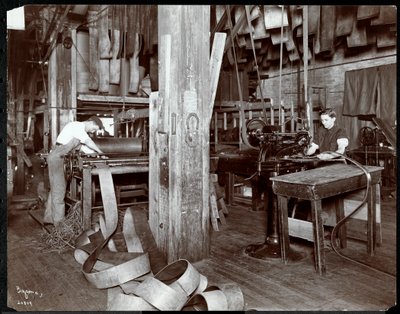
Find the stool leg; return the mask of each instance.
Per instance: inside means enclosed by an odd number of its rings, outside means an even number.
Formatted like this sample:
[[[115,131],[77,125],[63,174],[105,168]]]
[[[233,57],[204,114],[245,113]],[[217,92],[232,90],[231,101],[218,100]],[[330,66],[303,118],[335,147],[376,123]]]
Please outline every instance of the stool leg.
[[[324,230],[321,215],[322,208],[321,204],[321,200],[315,200],[311,202],[311,210],[313,226],[314,240],[314,255],[315,265],[316,269],[320,275],[324,275],[326,271],[325,261],[324,242]]]
[[[289,247],[290,243],[289,243],[288,220],[288,200],[285,196],[278,195],[277,198],[279,217],[279,233],[281,252],[281,259],[286,265],[288,261]]]
[[[367,232],[367,251],[370,256],[372,256],[375,254],[376,234],[376,185],[374,185],[369,188],[368,195],[368,211]]]

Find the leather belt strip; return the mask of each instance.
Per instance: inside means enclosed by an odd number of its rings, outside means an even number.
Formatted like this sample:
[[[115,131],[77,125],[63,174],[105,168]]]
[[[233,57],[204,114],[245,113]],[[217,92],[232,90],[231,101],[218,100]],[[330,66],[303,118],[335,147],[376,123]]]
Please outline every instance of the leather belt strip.
[[[95,230],[85,230],[76,241],[77,248],[74,253],[75,260],[82,265],[82,271],[86,279],[96,287],[100,289],[107,289],[107,310],[122,310],[126,311],[143,310],[244,310],[244,299],[240,288],[235,284],[229,284],[207,287],[208,283],[207,277],[199,273],[191,263],[184,259],[180,259],[165,266],[154,275],[152,272],[148,253],[144,252],[142,240],[136,232],[133,212],[132,208],[127,208],[124,215],[122,227],[122,233],[126,246],[127,251],[118,251],[112,238],[116,232],[118,221],[118,212],[111,172],[106,164],[99,169],[99,178],[105,215],[99,215],[99,224],[95,226]]]

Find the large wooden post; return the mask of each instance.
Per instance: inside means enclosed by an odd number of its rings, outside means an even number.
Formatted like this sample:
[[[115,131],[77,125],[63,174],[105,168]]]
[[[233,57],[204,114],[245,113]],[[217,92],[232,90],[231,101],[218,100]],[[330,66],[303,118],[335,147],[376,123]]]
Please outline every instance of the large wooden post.
[[[185,5],[159,5],[158,9],[159,75],[159,91],[157,99],[150,104],[150,179],[149,223],[158,246],[169,262],[182,258],[193,262],[205,258],[209,255],[210,242],[209,227],[209,109],[210,91],[209,70],[210,42],[209,36],[210,26],[210,8],[207,4],[203,6]]]
[[[48,86],[49,94],[48,101],[50,121],[50,130],[51,146],[55,145],[58,132],[59,120],[58,113],[57,80],[57,49],[55,48],[50,55],[49,64]]]

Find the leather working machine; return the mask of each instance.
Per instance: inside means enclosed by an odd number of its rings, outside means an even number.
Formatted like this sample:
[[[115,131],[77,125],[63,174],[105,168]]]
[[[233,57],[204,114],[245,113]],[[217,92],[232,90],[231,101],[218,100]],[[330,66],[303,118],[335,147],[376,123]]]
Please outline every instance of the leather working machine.
[[[246,132],[242,132],[242,138],[245,144],[253,149],[246,151],[242,151],[238,154],[218,154],[218,167],[217,172],[224,174],[226,199],[228,204],[233,204],[234,175],[244,176],[251,180],[252,188],[252,208],[257,211],[261,193],[264,193],[264,199],[263,204],[268,216],[267,221],[268,225],[265,243],[258,245],[251,245],[246,249],[246,253],[254,257],[259,258],[279,257],[280,253],[278,227],[278,222],[276,198],[273,193],[270,178],[279,175],[303,170],[307,167],[314,165],[315,158],[305,158],[303,152],[310,142],[311,138],[308,131],[300,131],[291,133],[281,132],[279,126],[269,125],[259,118],[249,120],[246,124]]]
[[[69,183],[69,189],[66,196],[67,202],[71,205],[81,200],[82,212],[82,220],[84,230],[90,229],[92,220],[92,210],[94,209],[96,193],[98,190],[98,180],[94,177],[99,175],[99,169],[108,167],[112,175],[123,176],[119,183],[115,179],[115,191],[118,202],[123,195],[132,197],[147,196],[147,182],[143,182],[145,178],[138,184],[132,185],[132,176],[127,180],[122,178],[126,174],[134,174],[147,173],[149,169],[149,159],[148,154],[145,150],[144,139],[140,138],[124,138],[105,137],[92,139],[104,153],[107,159],[93,157],[76,152],[68,154],[64,158],[64,172]],[[117,202],[121,205],[129,206],[133,203],[121,204]]]

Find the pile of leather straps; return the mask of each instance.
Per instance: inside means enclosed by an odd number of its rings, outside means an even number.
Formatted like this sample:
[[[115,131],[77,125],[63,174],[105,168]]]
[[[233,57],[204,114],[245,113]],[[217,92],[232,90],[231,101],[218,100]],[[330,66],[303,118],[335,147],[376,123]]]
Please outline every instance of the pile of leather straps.
[[[118,212],[112,176],[108,166],[104,164],[99,171],[100,186],[104,209],[104,213],[99,216],[99,222],[94,229],[83,232],[76,241],[76,248],[74,254],[76,261],[82,265],[82,271],[87,280],[99,289],[108,289],[107,310],[192,310],[197,311],[206,310],[244,310],[244,299],[240,287],[233,283],[208,286],[208,281],[206,277],[198,272],[190,262],[184,259],[180,259],[163,267],[154,274],[152,270],[149,253],[144,251],[141,240],[135,227],[134,209],[128,207],[125,212],[122,227],[122,236],[126,247],[125,251],[118,250],[115,239],[118,222]]]

